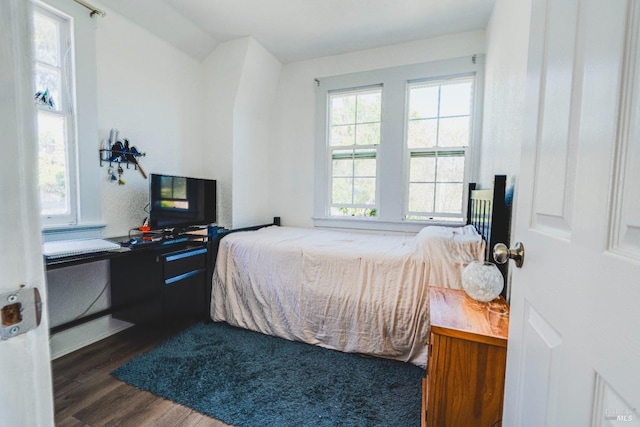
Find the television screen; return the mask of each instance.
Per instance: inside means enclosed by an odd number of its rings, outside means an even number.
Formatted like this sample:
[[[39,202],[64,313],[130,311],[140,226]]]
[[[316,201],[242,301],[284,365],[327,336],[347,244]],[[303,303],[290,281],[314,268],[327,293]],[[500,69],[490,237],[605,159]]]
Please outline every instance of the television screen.
[[[214,180],[158,174],[150,174],[150,200],[149,221],[151,229],[176,228],[182,228],[195,225],[206,225],[216,222],[216,181]]]

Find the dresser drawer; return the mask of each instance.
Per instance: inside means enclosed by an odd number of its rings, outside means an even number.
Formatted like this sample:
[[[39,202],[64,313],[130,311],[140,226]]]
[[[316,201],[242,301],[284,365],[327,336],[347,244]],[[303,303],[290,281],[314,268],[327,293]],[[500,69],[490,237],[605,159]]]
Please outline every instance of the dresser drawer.
[[[163,276],[165,284],[169,285],[181,280],[198,274],[206,268],[206,256],[207,252],[206,248],[191,248],[183,250],[169,253],[162,255],[163,271]]]

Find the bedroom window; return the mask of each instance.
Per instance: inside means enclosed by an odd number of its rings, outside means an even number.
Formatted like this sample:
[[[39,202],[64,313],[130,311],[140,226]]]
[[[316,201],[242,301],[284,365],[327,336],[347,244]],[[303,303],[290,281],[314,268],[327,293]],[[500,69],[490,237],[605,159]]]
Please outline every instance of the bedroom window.
[[[406,219],[427,220],[437,218],[442,221],[462,221],[466,176],[467,154],[470,143],[471,129],[471,113],[474,78],[470,76],[440,80],[409,83],[407,89],[408,106],[407,111],[406,146],[408,169],[408,174]]]
[[[336,216],[376,217],[377,213],[376,204],[377,152],[381,137],[381,107],[382,89],[378,87],[337,92],[329,94],[329,123],[328,140],[331,173],[330,177],[330,215]]]
[[[51,8],[38,4],[33,5],[33,20],[34,86],[37,111],[37,127],[39,170],[39,187],[41,211],[43,224],[76,224],[76,164],[75,137],[76,133],[74,97],[75,91],[73,69],[72,38],[72,26],[70,18]]]
[[[316,126],[314,207],[313,220],[314,226],[389,231],[416,232],[428,224],[463,224],[466,216],[468,184],[477,174],[478,160],[474,153],[480,138],[484,59],[481,54],[463,57],[320,78],[316,79]]]

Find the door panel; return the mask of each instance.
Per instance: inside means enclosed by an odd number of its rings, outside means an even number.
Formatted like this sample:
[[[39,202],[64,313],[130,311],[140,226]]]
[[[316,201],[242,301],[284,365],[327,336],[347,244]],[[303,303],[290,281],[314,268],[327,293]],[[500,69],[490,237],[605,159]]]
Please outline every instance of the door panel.
[[[41,245],[39,208],[37,190],[37,159],[34,120],[33,93],[31,89],[32,72],[29,54],[31,37],[26,24],[30,19],[30,2],[19,0],[0,1],[0,86],[2,90],[0,105],[0,128],[2,132],[2,157],[7,160],[0,171],[0,198],[2,205],[0,212],[0,223],[4,225],[0,242],[0,294],[11,293],[22,286],[38,289],[42,300],[42,320],[39,327],[10,338],[0,341],[0,364],[2,371],[0,382],[0,426],[54,426],[54,412],[52,395],[47,304],[47,295]],[[8,323],[20,329],[26,322]],[[4,308],[10,295],[0,306]]]
[[[576,55],[576,34],[578,19],[576,0],[562,2],[553,2],[548,4],[546,10],[546,39],[555,41],[546,45],[543,52],[540,94],[542,107],[539,125],[539,138],[537,142],[535,185],[535,201],[533,222],[532,227],[562,238],[569,238],[571,233],[571,210],[573,198],[571,183],[575,181],[575,137],[571,107],[575,102],[574,97],[579,96],[579,91],[567,90],[576,84],[574,77],[574,63]]]
[[[636,427],[640,425],[640,420],[634,416],[634,411],[628,410],[632,406],[626,401],[614,390],[606,382],[602,377],[597,376],[596,381],[596,386],[592,424],[593,427],[613,427],[622,425],[618,423],[624,422],[624,425],[630,427]]]
[[[510,327],[504,417],[504,426],[585,426],[614,425],[605,416],[613,411],[626,412],[637,421],[640,402],[640,336],[636,331],[640,321],[640,82],[639,56],[640,2],[632,0],[533,0],[527,85],[527,102],[520,174],[518,181],[514,237],[526,246],[526,261],[523,269],[513,269]]]
[[[526,320],[524,334],[525,350],[524,348],[522,383],[527,384],[527,388],[523,390],[523,401],[530,403],[519,410],[519,421],[522,425],[543,426],[547,424],[549,405],[555,401],[552,391],[556,389],[551,384],[556,377],[554,371],[558,365],[559,354],[562,339],[549,323],[544,320],[534,308],[526,306]]]
[[[640,162],[640,80],[637,76],[640,71],[640,8],[637,1],[629,5],[628,20],[629,29],[626,34],[625,62],[626,66],[622,82],[623,96],[621,100],[620,131],[618,138],[617,154],[615,166],[615,175],[618,179],[614,183],[614,196],[611,208],[614,213],[612,228],[612,238],[610,244],[610,250],[614,253],[627,257],[632,261],[640,262],[640,197],[638,197],[638,187],[640,183],[640,170],[637,166]]]

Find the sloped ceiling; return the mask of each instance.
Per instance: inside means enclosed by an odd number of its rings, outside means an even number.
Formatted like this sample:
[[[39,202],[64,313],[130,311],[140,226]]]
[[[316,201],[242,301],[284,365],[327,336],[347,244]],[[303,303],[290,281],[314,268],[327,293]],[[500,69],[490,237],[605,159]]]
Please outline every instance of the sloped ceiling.
[[[292,62],[460,32],[485,29],[491,14],[494,0],[261,0],[104,0],[105,5],[200,61],[204,59],[219,43],[241,37],[252,36],[284,64]]]

